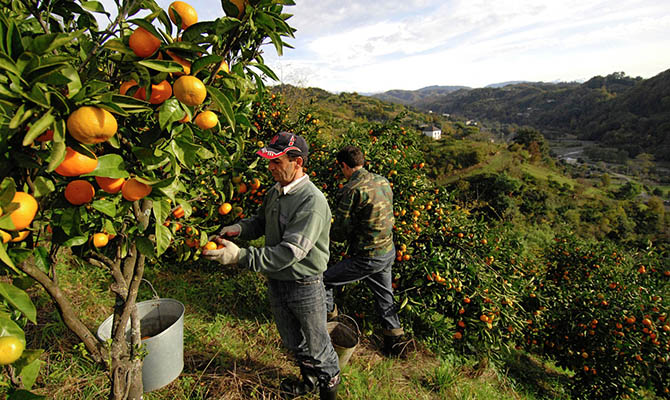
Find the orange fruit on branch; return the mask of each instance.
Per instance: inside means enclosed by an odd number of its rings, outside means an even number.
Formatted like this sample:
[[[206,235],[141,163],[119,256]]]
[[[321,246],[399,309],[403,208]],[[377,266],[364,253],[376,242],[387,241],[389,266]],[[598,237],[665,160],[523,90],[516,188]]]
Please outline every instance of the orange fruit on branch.
[[[196,77],[188,75],[184,75],[177,79],[173,87],[173,91],[176,98],[181,102],[189,106],[196,106],[202,104],[206,97],[207,93],[206,87],[202,81]]]
[[[123,198],[129,201],[134,201],[139,200],[145,197],[151,193],[152,187],[134,178],[131,178],[124,183],[122,189],[122,194]]]
[[[198,127],[204,130],[214,128],[218,123],[218,117],[214,112],[210,111],[203,111],[197,115],[194,121]]]
[[[219,214],[223,215],[227,215],[232,210],[232,206],[231,204],[226,202],[221,205],[218,210]]]
[[[198,21],[197,11],[190,5],[182,1],[176,1],[171,3],[169,7],[168,12],[170,18],[173,23],[177,24],[175,13],[176,12],[179,16],[181,20],[181,29],[185,29],[194,24]]]
[[[172,88],[167,79],[157,84],[151,84],[151,95],[147,99],[146,90],[144,87],[139,88],[135,93],[133,97],[143,101],[147,101],[152,104],[161,104],[172,96]],[[136,81],[132,80],[123,83],[120,88],[120,94],[125,95],[130,88],[137,85]]]
[[[0,365],[7,365],[12,363],[19,359],[23,353],[25,346],[23,342],[16,337],[12,336],[4,336],[0,338]]]
[[[181,218],[185,216],[185,212],[183,208],[180,206],[178,206],[173,212],[174,217],[177,218]]]
[[[151,56],[157,51],[161,44],[161,41],[151,33],[142,27],[138,27],[129,37],[129,46],[134,53],[139,57],[145,58]]]
[[[95,170],[98,164],[97,158],[90,158],[74,150],[70,147],[67,147],[65,157],[63,161],[54,171],[62,176],[71,177],[77,176],[89,173]]]
[[[101,189],[106,192],[112,194],[118,193],[121,189],[125,181],[125,178],[116,178],[100,177],[96,176],[95,179]]]
[[[179,76],[184,74],[189,76],[191,68],[191,63],[188,61],[182,58],[173,52],[169,50],[165,51],[171,58],[182,66],[183,70],[183,72],[176,72],[175,75]]]
[[[104,247],[108,244],[109,238],[108,234],[104,233],[95,233],[92,238],[93,244],[96,248]]]
[[[22,230],[29,226],[32,222],[36,214],[38,207],[38,203],[32,195],[24,192],[17,192],[16,191],[11,203],[19,203],[19,208],[13,211],[10,215],[10,219],[14,226],[14,231]]]
[[[87,181],[83,180],[74,180],[66,186],[64,194],[67,201],[74,205],[80,205],[88,203],[92,200],[95,194],[95,190],[92,184]]]
[[[83,106],[73,112],[67,119],[67,129],[71,136],[81,143],[88,144],[92,144],[104,142],[110,139],[117,131],[118,126],[115,118],[109,111],[93,106]]]

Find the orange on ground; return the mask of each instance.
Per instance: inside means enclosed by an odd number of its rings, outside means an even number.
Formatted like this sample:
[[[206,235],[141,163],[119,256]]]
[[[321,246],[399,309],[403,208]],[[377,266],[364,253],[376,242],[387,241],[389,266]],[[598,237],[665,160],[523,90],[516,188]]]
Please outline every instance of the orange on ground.
[[[169,5],[168,13],[170,18],[173,23],[177,24],[175,13],[176,12],[179,16],[181,20],[181,29],[185,29],[194,24],[198,21],[197,11],[190,5],[182,1],[175,1]]]
[[[63,161],[54,171],[62,176],[71,177],[77,176],[89,173],[95,170],[98,164],[97,158],[90,158],[74,150],[70,147],[67,147],[65,157]]]
[[[93,244],[96,248],[103,247],[107,245],[109,240],[109,236],[105,233],[95,233],[93,236],[92,241],[93,239]]]
[[[92,144],[104,142],[110,139],[117,131],[118,126],[115,117],[109,112],[101,108],[90,106],[83,106],[71,113],[67,120],[67,129],[71,136],[81,143],[88,144]]]
[[[188,61],[182,58],[173,52],[169,50],[165,51],[171,58],[182,66],[183,70],[183,72],[177,72],[174,74],[178,76],[183,75],[188,75],[190,74],[191,66],[191,62]]]
[[[125,178],[116,178],[100,177],[96,176],[95,179],[101,189],[106,192],[112,194],[118,193],[121,189],[125,181]]]
[[[145,58],[151,56],[157,51],[161,44],[160,40],[144,28],[139,27],[129,36],[129,46],[134,53],[139,57]]]
[[[173,91],[176,98],[181,102],[189,106],[196,106],[202,104],[206,97],[207,93],[206,87],[202,81],[196,77],[188,75],[184,75],[177,79],[173,87]]]
[[[14,231],[22,230],[26,228],[30,225],[36,214],[38,207],[38,203],[32,195],[24,192],[16,192],[11,202],[19,204],[19,208],[13,211],[10,215],[10,219],[15,227]]]
[[[219,208],[218,210],[219,214],[223,215],[227,215],[232,209],[232,205],[229,203],[223,203]]]
[[[174,217],[176,218],[180,218],[184,217],[185,213],[184,209],[180,206],[178,206],[173,212]]]
[[[129,201],[134,201],[139,200],[150,194],[152,190],[152,187],[146,184],[141,182],[134,178],[131,178],[124,183],[122,189],[122,194],[124,198]]]
[[[217,125],[218,121],[218,117],[214,112],[210,111],[206,111],[199,113],[196,117],[194,121],[198,127],[204,130],[213,128]]]
[[[25,348],[24,344],[21,340],[16,337],[12,336],[4,336],[0,338],[0,365],[6,365],[10,364],[14,362],[20,358]]]
[[[64,194],[67,201],[74,205],[81,205],[90,202],[93,198],[95,194],[95,190],[92,184],[87,181],[83,180],[74,180],[66,186]]]

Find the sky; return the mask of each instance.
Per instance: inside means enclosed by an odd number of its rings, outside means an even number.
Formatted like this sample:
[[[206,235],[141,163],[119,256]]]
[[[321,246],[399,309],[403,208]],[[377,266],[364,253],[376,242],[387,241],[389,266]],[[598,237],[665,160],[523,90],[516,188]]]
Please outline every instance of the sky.
[[[295,0],[296,5],[284,7],[285,12],[294,15],[287,22],[296,29],[295,37],[285,39],[294,49],[287,48],[279,58],[272,45],[264,47],[265,62],[276,72],[281,82],[306,87],[317,87],[334,93],[345,92],[373,93],[396,89],[414,90],[433,85],[460,85],[474,88],[507,81],[584,81],[594,76],[623,71],[630,76],[648,78],[670,68],[670,1],[665,0],[326,0]],[[224,14],[218,0],[191,0],[201,19],[213,19]],[[157,0],[158,5],[167,7],[171,1]]]

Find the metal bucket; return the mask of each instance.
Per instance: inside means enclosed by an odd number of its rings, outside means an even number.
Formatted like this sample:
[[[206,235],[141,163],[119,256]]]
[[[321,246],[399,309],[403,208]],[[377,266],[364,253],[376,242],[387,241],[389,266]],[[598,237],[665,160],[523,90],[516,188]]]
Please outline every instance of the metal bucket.
[[[140,302],[136,304],[140,320],[142,343],[148,353],[143,361],[142,377],[144,392],[154,391],[170,383],[179,376],[183,369],[183,322],[185,309],[182,303],[172,299],[163,298]],[[113,315],[105,320],[99,327],[97,333],[98,338],[103,341],[110,339],[113,319]],[[130,334],[130,321],[126,329],[126,336],[128,341]]]
[[[326,324],[331,340],[333,346],[338,356],[340,368],[344,368],[348,363],[350,358],[359,342],[360,332],[356,323],[351,317],[341,314]]]

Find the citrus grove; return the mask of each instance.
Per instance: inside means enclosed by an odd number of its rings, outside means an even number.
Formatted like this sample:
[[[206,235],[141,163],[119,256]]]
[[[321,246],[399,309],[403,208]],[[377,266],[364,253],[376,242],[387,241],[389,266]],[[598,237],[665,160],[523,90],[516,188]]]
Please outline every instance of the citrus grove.
[[[5,309],[0,314],[0,364],[9,366],[6,380],[12,387],[30,389],[39,373],[41,350],[26,348],[25,325],[36,323],[36,311],[27,292],[36,283],[51,296],[65,324],[80,339],[88,356],[109,371],[111,399],[141,397],[141,339],[134,306],[144,269],[199,260],[201,248],[213,248],[208,235],[256,210],[271,182],[254,152],[279,131],[288,130],[305,136],[312,147],[306,171],[332,203],[345,181],[334,162],[338,148],[353,142],[365,151],[369,170],[387,177],[394,190],[396,258],[393,284],[406,331],[439,355],[455,351],[485,361],[502,362],[507,354],[523,351],[554,361],[574,374],[570,381],[575,398],[634,397],[643,391],[670,397],[670,326],[668,322],[670,275],[667,250],[651,245],[641,251],[585,241],[573,234],[555,235],[545,247],[530,246],[526,235],[508,221],[492,219],[459,202],[452,193],[428,179],[423,138],[402,115],[382,123],[344,123],[307,109],[291,109],[277,90],[265,90],[261,76],[275,77],[263,63],[262,44],[270,44],[281,53],[282,38],[293,34],[282,8],[293,1],[221,1],[224,17],[202,22],[191,5],[177,0],[164,10],[152,1],[122,3],[109,27],[99,28],[93,15],[107,15],[99,2],[65,2],[44,10],[2,0],[6,11],[0,17],[0,83],[2,172],[0,228],[3,240],[0,253],[7,277],[0,284]],[[107,272],[115,301],[112,340],[101,344],[83,323],[58,282],[55,265],[63,254],[85,260],[87,266]],[[364,334],[372,337],[377,322],[369,292],[364,285],[353,284],[340,297],[344,311],[355,317]],[[331,261],[347,256],[344,246],[332,243]],[[130,344],[125,341],[126,322],[131,321]]]
[[[142,396],[140,331],[135,302],[145,267],[158,267],[160,257],[168,254],[180,259],[197,257],[209,234],[222,224],[218,217],[235,218],[243,214],[248,204],[239,198],[247,181],[260,176],[244,151],[257,145],[249,139],[256,129],[251,123],[251,105],[265,77],[277,79],[263,63],[263,48],[282,53],[283,39],[293,33],[282,10],[293,1],[253,0],[221,1],[220,19],[202,21],[190,4],[177,0],[163,10],[155,1],[122,1],[112,14],[98,2],[65,1],[56,3],[3,0],[0,21],[0,108],[0,141],[2,178],[0,190],[0,225],[3,240],[0,255],[7,279],[0,283],[4,312],[0,313],[0,364],[7,365],[11,387],[30,390],[39,374],[41,349],[26,349],[25,325],[36,322],[36,309],[25,290],[37,284],[50,295],[66,326],[82,341],[86,354],[109,370],[109,399],[138,398]],[[55,266],[63,250],[108,273],[115,301],[113,326],[109,343],[99,343],[90,327],[85,326],[60,286]],[[125,327],[130,325],[130,342],[126,342]],[[260,196],[260,184],[251,191]]]

